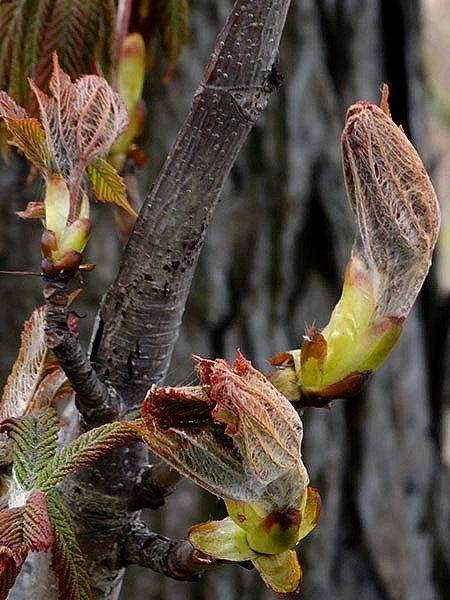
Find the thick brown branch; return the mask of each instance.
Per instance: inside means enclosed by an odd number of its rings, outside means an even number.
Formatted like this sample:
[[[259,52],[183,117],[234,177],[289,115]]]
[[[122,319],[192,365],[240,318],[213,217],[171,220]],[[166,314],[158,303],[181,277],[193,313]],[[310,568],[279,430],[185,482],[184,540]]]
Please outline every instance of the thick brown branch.
[[[246,137],[265,106],[269,95],[277,83],[278,77],[274,67],[280,39],[290,0],[238,0],[219,36],[191,110],[175,142],[159,177],[144,204],[129,242],[117,277],[102,303],[98,328],[93,344],[92,359],[101,378],[110,381],[124,397],[130,410],[140,405],[151,383],[160,381],[166,372],[177,336],[196,263],[215,207],[224,182]]]
[[[205,569],[214,567],[223,564],[200,553],[186,540],[173,540],[151,532],[143,522],[135,520],[127,533],[124,546],[124,563],[129,565],[133,564],[143,566],[177,580],[196,580]]]
[[[67,312],[68,296],[66,283],[61,281],[47,280],[44,287],[44,296],[46,301],[45,314],[45,338],[47,347],[53,351],[77,396],[77,406],[84,419],[92,426],[107,419],[114,420],[119,415],[119,397],[113,389],[101,382],[91,365],[90,361],[80,345],[79,340],[71,331],[67,320]]]
[[[166,463],[162,462],[153,465],[149,465],[143,468],[137,479],[135,487],[133,491],[132,502],[133,509],[139,509],[146,508],[157,509],[163,505],[166,497],[172,493],[182,477],[176,470],[172,468]]]

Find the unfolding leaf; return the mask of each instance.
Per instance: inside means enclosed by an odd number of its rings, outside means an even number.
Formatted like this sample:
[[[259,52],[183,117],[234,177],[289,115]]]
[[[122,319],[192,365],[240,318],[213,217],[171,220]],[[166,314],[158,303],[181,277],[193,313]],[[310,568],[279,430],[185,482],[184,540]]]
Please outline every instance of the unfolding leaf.
[[[301,459],[302,423],[297,413],[289,402],[238,352],[233,366],[223,359],[209,360],[196,358],[202,387],[178,388],[151,388],[144,401],[142,415],[147,431],[143,436],[144,441],[160,456],[175,468],[209,491],[231,500],[262,504],[268,512],[296,505],[307,486],[308,476]]]
[[[0,546],[5,546],[9,548],[16,563],[19,565],[25,553],[30,550],[37,551],[45,551],[49,549],[53,542],[53,530],[49,519],[45,497],[41,491],[34,489],[27,497],[25,503],[21,506],[5,509],[0,512]]]
[[[55,491],[47,492],[46,499],[48,512],[51,524],[53,528],[54,542],[52,549],[52,557],[51,568],[58,579],[59,587],[59,600],[91,600],[91,595],[86,562],[80,550],[73,531],[69,515]]]
[[[29,551],[47,551],[52,545],[54,540],[52,526],[49,520],[45,495],[36,489],[30,492],[21,506],[0,510],[0,599],[5,599],[14,582]]]
[[[189,37],[190,30],[189,23],[189,8],[187,0],[159,0],[158,6],[159,10],[159,28],[161,35],[162,48],[168,61],[168,68],[163,80],[166,84],[170,79],[177,63],[180,54]]]
[[[88,165],[86,170],[93,193],[96,199],[105,202],[112,202],[123,208],[133,216],[137,216],[135,212],[127,200],[126,187],[124,182],[113,166],[103,159],[98,159],[93,163]]]
[[[10,119],[23,119],[28,117],[26,110],[21,106],[18,105],[12,97],[8,95],[5,91],[0,91],[0,116],[9,118]]]
[[[20,571],[21,566],[18,566],[12,557],[11,553],[7,547],[0,547],[0,600],[6,600],[10,590],[14,584],[17,577]]]
[[[86,75],[76,81],[73,85],[73,93],[74,97],[73,114],[76,121],[76,149],[78,154],[77,159],[91,163],[98,157],[105,156],[114,142],[126,129],[129,123],[129,117],[124,102],[119,94],[113,91],[104,78],[92,75]]]
[[[292,400],[304,405],[325,406],[331,399],[351,396],[360,391],[367,378],[387,357],[401,333],[403,323],[417,296],[430,267],[432,255],[439,231],[440,211],[433,187],[420,158],[400,127],[392,121],[387,101],[388,88],[384,85],[380,107],[366,102],[357,102],[348,109],[345,126],[341,137],[343,168],[349,201],[356,218],[360,234],[347,267],[342,294],[325,328],[320,332],[313,328],[307,332],[300,350],[281,353],[270,361],[279,369],[269,377],[273,384]]]
[[[35,405],[44,408],[50,405],[53,401],[59,400],[71,394],[73,391],[63,370],[59,368],[54,370],[53,370],[44,376],[35,394],[34,399]]]
[[[3,425],[3,430],[7,431],[9,436],[13,441],[13,471],[14,479],[20,486],[19,492],[38,487],[39,475],[48,465],[55,453],[59,429],[59,424],[56,412],[48,407],[45,411],[39,412],[36,416],[28,415],[21,417],[8,419]]]
[[[435,192],[421,159],[401,128],[395,124],[389,114],[387,102],[388,90],[386,85],[383,90],[382,107],[366,102],[356,102],[347,111],[345,127],[341,137],[344,174],[349,201],[359,226],[362,244],[362,253],[372,281],[375,307],[374,317],[379,318],[387,315],[406,316],[414,302],[430,267],[432,255],[439,230],[440,212]]]
[[[67,475],[82,467],[91,463],[104,454],[128,441],[136,438],[136,433],[122,423],[114,422],[90,430],[71,442],[54,455],[40,471],[36,479],[36,484],[42,491],[47,492],[59,483]]]
[[[9,377],[0,402],[0,422],[9,417],[16,417],[32,413],[37,408],[40,396],[37,392],[44,377],[51,372],[59,368],[55,356],[47,349],[44,338],[44,307],[35,308],[29,320],[25,322],[22,334],[19,354]]]
[[[70,76],[75,77],[88,72],[94,62],[95,54],[101,59],[103,71],[108,74],[114,61],[116,41],[115,28],[116,7],[113,1],[93,0],[86,2],[82,0],[39,0],[39,2],[25,2],[21,0],[0,3],[0,88],[6,89],[22,104],[28,107],[29,99],[29,88],[27,84],[27,77],[32,77],[41,88],[47,89],[51,71],[51,65],[48,59],[52,52],[57,51],[64,69]]]
[[[4,116],[9,130],[13,136],[13,140],[15,144],[24,154],[27,159],[35,166],[47,170],[51,169],[51,157],[47,146],[45,133],[39,121],[33,118],[13,119]]]

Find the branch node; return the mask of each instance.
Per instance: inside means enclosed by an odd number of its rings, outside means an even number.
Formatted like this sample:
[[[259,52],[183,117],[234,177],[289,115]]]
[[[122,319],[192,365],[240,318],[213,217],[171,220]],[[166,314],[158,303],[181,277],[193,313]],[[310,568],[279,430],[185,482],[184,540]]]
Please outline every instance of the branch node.
[[[182,477],[180,473],[164,462],[160,462],[155,465],[148,465],[141,470],[137,478],[135,486],[133,490],[132,500],[134,509],[140,509],[144,508],[157,509],[164,505],[166,498],[173,493],[178,483]]]

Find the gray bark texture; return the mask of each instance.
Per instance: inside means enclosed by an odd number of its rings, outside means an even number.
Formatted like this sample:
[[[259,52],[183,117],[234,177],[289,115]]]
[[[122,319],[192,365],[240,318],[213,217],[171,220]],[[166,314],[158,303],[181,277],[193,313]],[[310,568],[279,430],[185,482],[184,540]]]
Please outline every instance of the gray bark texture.
[[[424,82],[421,66],[421,14],[418,0],[304,0],[292,3],[280,51],[280,68],[285,80],[250,135],[223,190],[194,277],[180,335],[165,382],[176,386],[195,380],[189,354],[232,359],[237,347],[261,370],[268,372],[268,358],[281,351],[299,346],[306,325],[324,326],[337,299],[355,232],[341,174],[339,138],[347,107],[360,98],[378,103],[380,83],[390,84],[392,117],[403,126],[423,157],[427,158],[424,131]],[[322,498],[322,514],[316,529],[300,544],[299,553],[304,575],[300,596],[304,600],[445,600],[450,590],[450,483],[448,467],[442,459],[444,431],[441,421],[449,412],[448,335],[448,298],[439,297],[432,273],[393,353],[373,377],[363,394],[349,401],[333,401],[332,410],[306,409],[303,418],[305,431],[303,453],[313,486],[318,488]],[[172,82],[163,90],[155,76],[148,89],[149,120],[147,130],[150,164],[142,185],[152,182],[187,112],[215,38],[232,4],[224,1],[191,0],[193,34]],[[119,600],[145,599],[150,600],[267,600],[272,597],[255,574],[234,564],[207,571],[200,582],[178,582],[139,567],[129,567]],[[1,268],[37,268],[38,238],[24,244],[32,225],[13,226],[12,209],[21,210],[27,201],[16,190],[23,167],[13,164],[0,171],[1,195],[5,200],[0,207],[4,234],[0,242]],[[192,524],[223,516],[222,504],[184,480],[162,508],[148,513],[149,528],[164,535],[180,539]],[[121,251],[110,230],[106,207],[99,207],[87,260],[98,264],[76,309],[89,315],[83,328],[87,334],[99,300],[113,276]],[[1,366],[5,375],[14,359],[19,328],[33,306],[42,302],[40,281],[13,278],[0,280],[0,300],[5,318],[0,323],[4,359]],[[107,378],[121,377],[113,371]]]

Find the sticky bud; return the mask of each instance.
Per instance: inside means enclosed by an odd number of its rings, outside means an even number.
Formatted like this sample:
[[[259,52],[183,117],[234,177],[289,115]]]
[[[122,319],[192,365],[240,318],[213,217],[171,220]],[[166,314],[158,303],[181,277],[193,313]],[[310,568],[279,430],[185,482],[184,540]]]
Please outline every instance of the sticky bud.
[[[432,185],[421,159],[401,128],[397,126],[386,112],[377,106],[366,102],[358,102],[349,108],[341,140],[344,174],[350,205],[356,217],[362,241],[362,256],[367,264],[374,290],[375,316],[388,315],[406,316],[415,300],[431,264],[431,258],[439,230],[440,214],[437,199]],[[386,106],[387,99],[385,90],[383,98]]]
[[[311,329],[305,336],[301,349],[282,353],[270,360],[277,369],[270,377],[271,382],[292,401],[299,400],[303,405],[324,406],[333,398],[348,397],[359,391],[370,373],[384,361],[401,333],[403,323],[416,298],[430,267],[432,254],[438,234],[440,219],[439,208],[434,190],[420,158],[404,133],[391,119],[387,99],[388,91],[386,85],[383,89],[382,108],[366,102],[358,102],[349,108],[342,136],[343,169],[350,205],[355,215],[360,232],[360,239],[347,266],[342,294],[326,327],[321,331]]]

